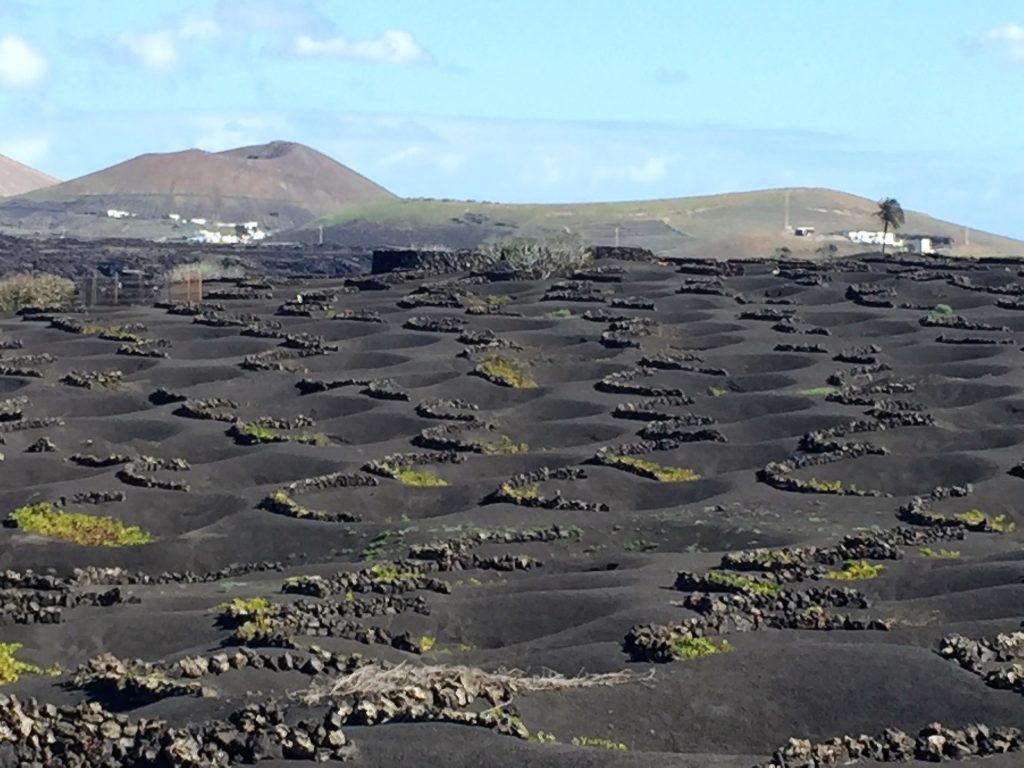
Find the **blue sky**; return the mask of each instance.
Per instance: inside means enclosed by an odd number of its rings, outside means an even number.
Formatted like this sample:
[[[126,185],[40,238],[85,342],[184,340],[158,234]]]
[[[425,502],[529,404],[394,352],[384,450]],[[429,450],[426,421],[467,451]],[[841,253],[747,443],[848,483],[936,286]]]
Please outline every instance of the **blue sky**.
[[[391,2],[321,0],[0,0],[0,152],[62,178],[74,177],[149,151],[171,151],[195,146],[212,151],[275,139],[299,140],[331,155],[402,195],[535,202],[641,199],[782,186],[828,186],[871,197],[896,196],[905,206],[983,229],[1024,237],[1024,10],[1019,0],[957,1],[720,0],[714,3],[679,0],[555,0]]]

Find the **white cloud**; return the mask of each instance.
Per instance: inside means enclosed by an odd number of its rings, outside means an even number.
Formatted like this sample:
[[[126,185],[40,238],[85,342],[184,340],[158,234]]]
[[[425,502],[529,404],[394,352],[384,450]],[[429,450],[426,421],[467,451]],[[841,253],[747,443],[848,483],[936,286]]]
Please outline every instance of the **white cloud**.
[[[44,79],[48,70],[48,65],[45,58],[23,39],[12,35],[0,36],[0,86],[15,88],[26,88],[36,85]]]
[[[177,43],[173,34],[165,30],[153,32],[142,33],[122,32],[117,40],[126,48],[148,69],[155,72],[166,72],[172,69],[177,64],[178,58]]]
[[[0,139],[0,154],[11,158],[25,165],[34,166],[44,160],[51,150],[51,142],[49,138],[39,137],[19,137],[21,138]]]
[[[219,23],[212,17],[192,13],[184,17],[177,31],[178,36],[183,39],[195,39],[210,40],[222,37],[223,31]]]
[[[665,157],[650,157],[640,164],[629,164],[617,166],[604,166],[596,168],[593,175],[595,181],[622,180],[645,184],[650,184],[658,182],[664,179],[667,173],[668,161]]]
[[[1008,23],[988,30],[984,35],[985,41],[991,45],[1000,48],[1011,61],[1024,64],[1024,27],[1015,23]]]
[[[429,62],[431,57],[420,45],[409,32],[398,30],[387,30],[375,39],[356,40],[341,36],[319,39],[304,34],[295,37],[294,52],[302,56],[330,56],[373,63],[400,65],[406,65]]]

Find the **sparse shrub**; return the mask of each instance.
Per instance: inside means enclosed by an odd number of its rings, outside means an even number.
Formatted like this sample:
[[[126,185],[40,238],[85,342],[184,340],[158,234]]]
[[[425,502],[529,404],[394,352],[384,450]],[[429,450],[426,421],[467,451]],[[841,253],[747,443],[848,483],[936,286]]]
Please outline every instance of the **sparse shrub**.
[[[530,736],[530,740],[540,744],[551,743],[556,743],[557,739],[554,734],[542,730],[534,733]]]
[[[810,489],[816,492],[822,493],[839,494],[842,490],[842,483],[840,480],[830,481],[824,481],[812,477],[805,481],[805,486]]]
[[[402,484],[417,487],[433,488],[436,487],[446,487],[448,484],[446,480],[427,470],[416,470],[405,468],[396,470],[394,477]]]
[[[877,578],[880,573],[884,570],[885,566],[881,564],[873,565],[864,560],[852,560],[844,562],[840,570],[827,572],[824,577],[834,580],[864,580]]]
[[[16,682],[25,674],[42,675],[55,675],[60,673],[56,668],[44,669],[36,665],[18,660],[14,656],[23,646],[19,643],[0,643],[0,684],[6,684]]]
[[[934,549],[930,547],[921,547],[918,551],[923,557],[942,559],[958,559],[961,555],[960,551],[947,549],[944,548]]]
[[[368,572],[371,578],[382,583],[397,583],[403,581],[409,581],[421,578],[422,574],[420,571],[413,569],[402,571],[394,564],[378,564],[370,567]]]
[[[514,269],[544,279],[592,264],[592,257],[582,239],[577,235],[569,233],[543,240],[533,240],[521,238],[514,238],[484,245],[480,252],[493,264],[505,263]]]
[[[1001,514],[991,517],[977,509],[970,509],[953,515],[953,518],[973,530],[1001,533],[1012,533],[1015,529],[1015,523],[1008,520],[1005,514]]]
[[[24,307],[57,307],[69,304],[77,291],[71,280],[48,273],[36,274],[27,274],[23,273],[10,275],[0,279],[0,312],[12,312]]]
[[[632,456],[623,456],[607,453],[602,458],[608,463],[613,466],[625,467],[633,469],[639,475],[663,482],[692,482],[700,479],[701,475],[688,468],[663,466],[651,461],[637,458]]]
[[[938,316],[942,317],[946,316],[950,316],[954,313],[952,307],[947,304],[941,303],[936,305],[932,308],[931,313],[934,316]]]
[[[500,435],[492,440],[481,440],[475,444],[479,452],[485,455],[511,455],[524,454],[528,452],[529,448],[528,444],[524,442],[518,444],[506,435]]]
[[[217,606],[213,609],[220,613],[222,621],[227,624],[235,626],[235,637],[244,642],[250,642],[260,638],[272,636],[275,632],[274,619],[277,614],[277,607],[263,598],[258,597],[247,599],[237,598]]]
[[[728,393],[725,388],[714,386],[709,386],[707,389],[707,395],[714,397],[721,397]]]
[[[103,546],[108,547],[131,546],[150,543],[153,539],[151,535],[135,526],[129,526],[112,518],[56,510],[48,501],[21,507],[10,513],[8,521],[26,532],[59,539],[86,546]]]
[[[674,658],[681,660],[687,660],[731,651],[733,646],[726,640],[716,642],[706,637],[697,637],[673,635],[668,640],[669,648]]]
[[[572,737],[572,744],[578,746],[593,747],[616,751],[627,751],[627,747],[624,743],[616,742],[603,738],[586,736]]]
[[[499,493],[520,503],[532,500],[537,499],[539,495],[539,484],[534,484],[518,488],[506,482],[500,486]]]
[[[538,386],[536,381],[517,366],[514,362],[502,356],[493,355],[485,358],[474,369],[477,374],[497,384],[518,389],[532,389]]]
[[[417,646],[421,653],[427,653],[436,645],[436,638],[426,635],[419,638],[417,642]]]
[[[779,592],[781,587],[775,582],[756,579],[725,571],[709,571],[707,575],[708,580],[712,582],[759,594],[773,594]]]

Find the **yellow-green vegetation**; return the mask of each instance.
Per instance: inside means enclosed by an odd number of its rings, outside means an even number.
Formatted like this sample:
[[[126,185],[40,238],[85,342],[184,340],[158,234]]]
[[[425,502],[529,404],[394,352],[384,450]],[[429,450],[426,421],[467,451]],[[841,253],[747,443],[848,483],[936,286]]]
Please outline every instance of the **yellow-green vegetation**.
[[[727,394],[727,389],[721,387],[713,386],[709,386],[707,389],[707,395],[714,397],[721,397]]]
[[[492,440],[480,440],[475,444],[479,452],[485,455],[509,455],[524,454],[528,452],[529,448],[528,444],[524,442],[518,444],[506,435],[500,435]]]
[[[0,312],[12,312],[25,307],[54,307],[68,305],[75,294],[76,289],[73,281],[51,274],[44,273],[40,274],[13,274],[0,279]]]
[[[437,487],[446,487],[448,484],[446,480],[427,470],[415,470],[407,468],[396,470],[393,477],[403,484],[409,486],[430,488]]]
[[[842,490],[842,481],[838,480],[832,481],[824,481],[812,477],[804,481],[804,485],[808,488],[816,492],[822,493],[839,494]]]
[[[690,482],[699,480],[701,476],[689,468],[663,466],[651,461],[629,456],[623,456],[612,454],[605,454],[606,461],[613,466],[626,467],[632,468],[640,475],[663,482]]]
[[[499,308],[508,305],[511,301],[511,297],[503,294],[489,294],[484,296],[474,296],[468,297],[467,302],[471,307],[490,308]]]
[[[111,326],[109,327],[100,327],[95,333],[105,340],[119,341],[130,343],[140,343],[144,341],[144,338],[135,333],[128,331],[121,327],[117,326]],[[91,328],[97,326],[86,326]]]
[[[425,635],[426,636],[421,636],[417,642],[417,646],[421,653],[427,653],[436,645],[436,638]]]
[[[48,501],[18,508],[9,514],[9,518],[17,527],[27,532],[71,542],[79,545],[113,547],[140,545],[150,543],[153,539],[152,535],[135,526],[130,526],[110,517],[89,515],[82,513],[58,511]]]
[[[821,386],[799,390],[797,394],[804,396],[809,396],[813,397],[820,396],[826,396],[834,393],[837,390],[831,386]]]
[[[673,635],[668,639],[669,649],[675,659],[688,660],[721,653],[730,652],[733,648],[727,640],[716,642],[706,637],[697,637]]]
[[[265,443],[289,441],[321,447],[329,446],[331,442],[326,434],[306,432],[290,433],[271,428],[262,424],[258,422],[240,422],[236,424],[236,428],[239,433],[255,441]]]
[[[534,484],[518,488],[513,486],[509,483],[505,481],[500,487],[499,491],[502,496],[512,499],[517,503],[522,503],[537,499],[539,496],[539,484]]]
[[[572,744],[578,746],[593,747],[616,751],[627,751],[627,747],[624,743],[616,742],[605,738],[585,736],[572,737]]]
[[[0,643],[0,684],[16,683],[22,675],[30,674],[37,675],[49,675],[54,676],[60,673],[56,667],[45,669],[33,664],[17,660],[14,655],[23,647],[21,643]]]
[[[953,550],[942,548],[935,549],[930,547],[921,547],[918,551],[922,556],[931,558],[944,559],[956,559],[961,556],[961,552],[957,550]]]
[[[864,560],[851,560],[843,563],[840,570],[829,571],[825,575],[826,578],[836,580],[860,580],[873,579],[878,577],[880,573],[884,570],[885,566],[881,564],[873,565]]]
[[[369,575],[375,580],[384,583],[395,583],[403,581],[414,580],[422,577],[422,573],[415,569],[401,571],[395,564],[377,564],[369,568]]]
[[[528,740],[543,744],[548,743],[556,743],[557,739],[554,734],[542,730],[532,733]]]
[[[1015,529],[1015,523],[1008,520],[1005,513],[990,517],[976,508],[953,514],[954,519],[973,529],[1002,533],[1012,533]]]
[[[274,618],[277,613],[277,607],[265,599],[259,597],[247,599],[237,598],[217,606],[213,609],[230,621],[238,624],[236,631],[237,637],[246,642],[253,640],[259,637],[274,634]]]
[[[481,360],[476,367],[476,371],[485,378],[500,385],[518,389],[530,389],[537,388],[537,382],[520,368],[513,360],[497,355],[492,355]]]
[[[779,592],[781,588],[776,582],[760,580],[725,571],[708,571],[707,576],[708,581],[715,583],[760,594],[773,594]]]
[[[558,320],[569,319],[573,317],[573,312],[569,309],[563,308],[546,313],[544,318]]]

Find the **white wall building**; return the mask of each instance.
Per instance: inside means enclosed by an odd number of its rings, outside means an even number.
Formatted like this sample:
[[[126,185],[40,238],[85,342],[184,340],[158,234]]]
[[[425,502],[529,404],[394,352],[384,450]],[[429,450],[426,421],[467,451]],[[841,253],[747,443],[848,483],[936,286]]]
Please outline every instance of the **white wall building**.
[[[114,209],[108,209],[106,212],[107,217],[117,219],[126,218],[132,215],[127,211],[120,210]]]
[[[895,232],[872,231],[864,230],[859,230],[855,231],[850,231],[846,233],[850,241],[860,244],[873,245],[883,245],[897,247],[903,245],[903,241],[898,239]]]
[[[910,252],[922,254],[932,254],[936,253],[932,238],[923,236],[908,237],[905,241],[907,248]]]

